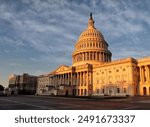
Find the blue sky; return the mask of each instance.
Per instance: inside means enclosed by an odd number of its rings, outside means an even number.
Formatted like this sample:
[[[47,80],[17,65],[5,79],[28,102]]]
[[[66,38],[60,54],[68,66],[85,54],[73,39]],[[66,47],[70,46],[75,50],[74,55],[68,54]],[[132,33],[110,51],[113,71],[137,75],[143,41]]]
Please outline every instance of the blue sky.
[[[62,64],[71,65],[72,61],[71,55],[75,44],[81,32],[86,29],[89,17],[89,13],[93,11],[93,17],[95,21],[95,25],[97,29],[101,31],[109,45],[109,49],[110,49],[113,55],[113,60],[118,59],[129,57],[139,58],[141,57],[150,56],[150,0],[0,0],[0,84],[7,86],[8,84],[8,76],[11,74],[21,74],[25,72],[34,75],[38,75],[42,74],[47,73],[55,69]]]

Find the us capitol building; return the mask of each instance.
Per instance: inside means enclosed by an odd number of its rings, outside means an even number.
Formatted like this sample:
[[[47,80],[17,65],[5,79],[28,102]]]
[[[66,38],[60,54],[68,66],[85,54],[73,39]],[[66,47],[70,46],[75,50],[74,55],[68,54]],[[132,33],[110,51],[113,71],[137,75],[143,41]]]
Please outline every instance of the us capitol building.
[[[108,44],[105,40],[101,32],[96,29],[94,25],[94,21],[91,13],[88,21],[88,25],[86,29],[82,32],[77,41],[75,45],[75,48],[72,54],[72,65],[70,66],[63,65],[59,67],[54,71],[47,74],[40,75],[38,78],[37,93],[39,95],[64,95],[85,96],[125,96],[146,95],[150,95],[150,57],[140,59],[136,59],[129,57],[130,58],[121,59],[113,61],[111,60],[112,54],[108,49]]]

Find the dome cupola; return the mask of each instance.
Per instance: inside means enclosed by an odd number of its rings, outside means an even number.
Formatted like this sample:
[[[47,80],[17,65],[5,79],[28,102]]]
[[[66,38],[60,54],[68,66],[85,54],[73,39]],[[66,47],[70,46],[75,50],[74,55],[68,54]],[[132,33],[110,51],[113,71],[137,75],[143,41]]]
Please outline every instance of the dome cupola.
[[[99,64],[105,62],[110,62],[111,60],[111,53],[108,49],[108,44],[105,40],[101,32],[96,29],[94,25],[95,22],[94,21],[92,15],[92,13],[90,13],[90,17],[88,22],[88,26],[86,30],[82,32],[76,44],[75,45],[75,50],[72,55],[73,66],[79,65],[87,63],[92,64]]]

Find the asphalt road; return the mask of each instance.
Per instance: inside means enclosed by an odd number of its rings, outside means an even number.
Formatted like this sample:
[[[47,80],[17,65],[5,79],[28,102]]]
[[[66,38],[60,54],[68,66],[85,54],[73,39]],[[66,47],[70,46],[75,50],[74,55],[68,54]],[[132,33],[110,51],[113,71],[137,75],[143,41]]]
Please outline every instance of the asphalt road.
[[[87,98],[77,98],[59,97],[41,96],[23,95],[16,95],[12,96],[4,97],[0,96],[0,110],[115,110],[113,109],[122,110],[146,110],[150,110],[150,97],[137,97],[119,98],[104,98],[93,99]]]

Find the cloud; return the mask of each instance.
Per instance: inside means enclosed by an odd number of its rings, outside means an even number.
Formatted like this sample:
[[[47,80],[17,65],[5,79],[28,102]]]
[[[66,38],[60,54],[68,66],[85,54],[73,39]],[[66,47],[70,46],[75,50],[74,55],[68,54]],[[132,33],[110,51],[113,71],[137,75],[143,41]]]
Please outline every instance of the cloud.
[[[15,66],[16,61],[21,64],[22,69],[18,67],[15,72],[23,72],[27,67],[30,73],[34,73],[35,70],[41,70],[38,72],[41,72],[56,68],[61,64],[66,64],[71,65],[71,55],[74,49],[74,46],[81,32],[86,29],[89,17],[89,13],[93,11],[93,17],[95,21],[95,25],[97,29],[101,31],[104,36],[110,47],[109,47],[113,54],[113,59],[118,59],[124,57],[132,56],[137,58],[142,56],[149,55],[149,49],[150,45],[149,41],[150,25],[149,9],[150,1],[146,0],[143,1],[139,0],[134,1],[128,0],[124,1],[118,0],[63,0],[19,0],[13,1],[1,0],[0,9],[0,49],[2,61],[13,63],[7,66]]]
[[[9,63],[9,65],[14,67],[18,67],[23,66],[19,63]]]

